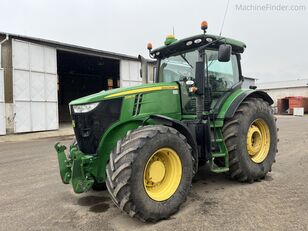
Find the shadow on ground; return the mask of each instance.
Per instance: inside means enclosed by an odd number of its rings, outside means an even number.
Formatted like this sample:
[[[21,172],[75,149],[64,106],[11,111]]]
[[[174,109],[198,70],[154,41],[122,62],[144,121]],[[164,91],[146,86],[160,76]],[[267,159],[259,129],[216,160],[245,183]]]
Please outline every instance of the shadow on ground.
[[[101,196],[90,195],[78,199],[78,205],[85,206],[89,207],[89,211],[93,212],[98,213],[106,212],[110,207],[110,203],[111,201],[109,197]]]

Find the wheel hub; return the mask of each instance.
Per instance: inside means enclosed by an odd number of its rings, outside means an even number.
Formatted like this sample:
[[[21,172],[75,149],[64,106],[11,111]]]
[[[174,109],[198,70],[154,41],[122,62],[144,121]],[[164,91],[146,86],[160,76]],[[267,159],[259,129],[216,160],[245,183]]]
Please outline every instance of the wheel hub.
[[[161,182],[163,179],[165,175],[165,168],[164,164],[161,160],[157,160],[157,161],[152,162],[149,167],[149,180],[153,183],[155,184]]]
[[[267,124],[264,120],[260,119],[256,119],[250,126],[247,133],[247,139],[246,141],[247,151],[252,161],[256,163],[260,163],[264,161],[268,154],[270,146],[270,133],[269,128]]]
[[[262,145],[262,135],[260,130],[257,126],[253,125],[252,125],[248,132],[247,137],[247,146],[249,155],[253,156],[258,153],[261,149]]]
[[[146,192],[150,198],[156,201],[163,201],[169,199],[176,191],[180,183],[182,175],[182,164],[180,159],[177,153],[173,149],[169,148],[161,148],[154,153],[149,159],[145,167],[144,172],[144,187]]]

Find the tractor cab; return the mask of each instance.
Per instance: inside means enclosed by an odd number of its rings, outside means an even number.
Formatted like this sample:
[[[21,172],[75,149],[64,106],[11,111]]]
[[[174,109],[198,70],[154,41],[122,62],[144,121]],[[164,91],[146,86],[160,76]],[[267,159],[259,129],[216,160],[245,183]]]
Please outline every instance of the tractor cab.
[[[165,46],[152,50],[152,44],[148,45],[151,57],[157,59],[157,69],[155,82],[176,82],[180,85],[181,94],[182,114],[196,114],[196,95],[195,93],[198,81],[196,75],[196,63],[202,61],[202,65],[204,69],[204,76],[199,77],[203,83],[201,87],[207,87],[207,94],[210,98],[211,104],[210,109],[217,113],[220,105],[221,99],[230,94],[235,90],[241,87],[243,80],[240,63],[241,55],[246,47],[245,43],[231,39],[204,33],[202,34],[179,40],[172,35],[167,36],[165,42]],[[226,60],[221,60],[222,51],[228,45],[230,52]],[[204,32],[207,31],[203,26]]]

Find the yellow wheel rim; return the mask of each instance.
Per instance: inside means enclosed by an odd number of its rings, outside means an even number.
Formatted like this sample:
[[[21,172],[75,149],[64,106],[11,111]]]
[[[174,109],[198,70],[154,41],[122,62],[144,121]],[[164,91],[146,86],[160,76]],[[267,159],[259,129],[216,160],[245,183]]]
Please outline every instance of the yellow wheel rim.
[[[173,149],[167,148],[161,148],[154,153],[149,159],[145,167],[144,172],[144,187],[146,192],[150,198],[156,201],[163,201],[169,199],[176,191],[180,183],[182,174],[182,166],[181,161],[177,153]]]
[[[270,147],[270,132],[269,128],[267,124],[264,120],[260,119],[258,119],[251,123],[251,124],[248,130],[247,137],[247,150],[250,157],[252,161],[256,163],[260,163],[264,161],[266,158],[268,154]]]

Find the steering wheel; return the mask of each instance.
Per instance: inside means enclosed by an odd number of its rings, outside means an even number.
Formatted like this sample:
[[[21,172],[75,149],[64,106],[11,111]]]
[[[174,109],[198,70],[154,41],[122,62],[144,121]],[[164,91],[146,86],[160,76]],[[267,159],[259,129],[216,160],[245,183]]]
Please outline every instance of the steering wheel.
[[[228,79],[221,78],[224,84],[226,89],[229,89],[234,85],[233,81],[231,81]]]

